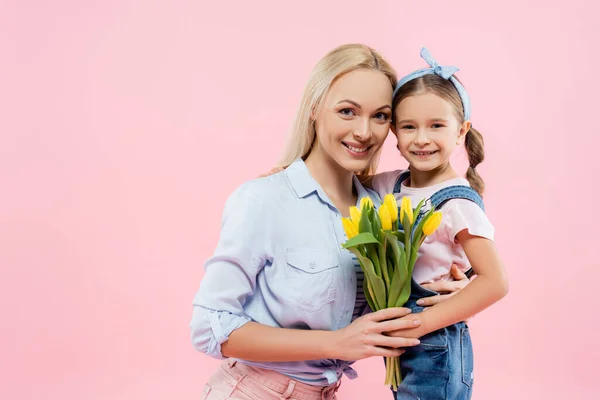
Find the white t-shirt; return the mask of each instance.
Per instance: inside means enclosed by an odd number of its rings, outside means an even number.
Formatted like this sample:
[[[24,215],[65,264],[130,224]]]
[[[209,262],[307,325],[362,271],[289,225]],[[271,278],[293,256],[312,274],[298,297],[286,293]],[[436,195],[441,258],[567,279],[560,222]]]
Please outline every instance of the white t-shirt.
[[[452,280],[450,270],[453,263],[457,265],[464,273],[471,267],[465,252],[456,240],[456,236],[460,231],[467,229],[471,235],[483,237],[494,241],[494,228],[482,209],[475,203],[466,199],[452,199],[441,206],[442,222],[438,229],[430,236],[426,238],[419,250],[419,254],[413,272],[413,277],[418,284],[428,283],[440,280]],[[470,186],[467,180],[463,178],[455,178],[445,182],[422,188],[411,188],[402,184],[400,193],[394,194],[399,204],[403,196],[409,196],[414,207],[423,199],[427,199],[436,192],[448,186],[461,185]],[[381,197],[392,192],[397,179],[403,171],[398,170],[378,174],[373,177],[373,187]]]

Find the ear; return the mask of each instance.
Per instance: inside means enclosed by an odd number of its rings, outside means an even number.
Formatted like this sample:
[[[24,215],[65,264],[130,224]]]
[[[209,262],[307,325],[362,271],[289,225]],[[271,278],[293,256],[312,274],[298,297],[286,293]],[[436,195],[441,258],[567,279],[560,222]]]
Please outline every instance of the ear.
[[[461,145],[464,143],[466,136],[468,132],[471,128],[471,122],[469,121],[464,121],[461,126],[457,140],[457,145]]]

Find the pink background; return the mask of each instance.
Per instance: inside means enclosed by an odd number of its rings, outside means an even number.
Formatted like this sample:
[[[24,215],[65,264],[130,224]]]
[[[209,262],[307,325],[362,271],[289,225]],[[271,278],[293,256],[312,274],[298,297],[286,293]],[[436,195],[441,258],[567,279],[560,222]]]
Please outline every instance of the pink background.
[[[458,0],[451,2],[378,1],[223,2],[124,0],[86,1],[1,1],[0,12],[0,399],[199,399],[206,380],[218,363],[194,351],[189,340],[190,304],[203,273],[202,264],[216,243],[224,200],[237,185],[269,169],[278,158],[310,70],[319,58],[338,44],[361,41],[381,51],[402,74],[424,66],[417,53],[426,44],[440,62],[456,64],[473,100],[473,123],[485,135],[487,158],[480,170],[488,186],[486,201],[488,212],[497,229],[497,244],[511,276],[510,296],[472,321],[476,358],[475,399],[589,399],[599,394],[596,370],[600,354],[597,337],[599,299],[594,291],[600,278],[594,182],[598,182],[598,94],[600,90],[597,17],[600,10],[592,0],[487,2]],[[357,362],[360,379],[343,383],[340,399],[387,398],[381,359]],[[403,167],[390,135],[379,170]],[[456,164],[464,169],[464,154],[457,154]]]

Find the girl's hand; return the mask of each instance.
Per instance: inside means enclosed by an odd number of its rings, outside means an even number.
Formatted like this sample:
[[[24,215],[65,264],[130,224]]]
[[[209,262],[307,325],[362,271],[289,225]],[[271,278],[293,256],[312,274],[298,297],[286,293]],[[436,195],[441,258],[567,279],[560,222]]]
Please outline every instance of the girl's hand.
[[[282,167],[274,167],[268,172],[264,174],[262,174],[258,177],[261,178],[266,177],[282,171],[285,169]]]
[[[435,296],[426,297],[418,300],[417,304],[424,307],[429,307],[444,301],[453,296],[468,285],[470,281],[471,281],[477,277],[477,275],[473,275],[470,279],[453,263],[451,270],[451,274],[454,279],[453,281],[440,281],[428,284],[423,284],[422,287],[442,294]],[[468,322],[473,316],[464,321]]]
[[[404,320],[400,318],[411,313],[411,309],[403,308],[390,308],[367,314],[354,320],[351,324],[337,331],[331,332],[334,336],[330,346],[331,352],[331,358],[353,361],[375,356],[383,356],[387,357],[398,356],[405,352],[402,347],[416,346],[421,342],[417,339],[387,336],[387,332],[400,331],[396,333],[401,335],[401,330],[415,328],[420,325],[420,320]]]

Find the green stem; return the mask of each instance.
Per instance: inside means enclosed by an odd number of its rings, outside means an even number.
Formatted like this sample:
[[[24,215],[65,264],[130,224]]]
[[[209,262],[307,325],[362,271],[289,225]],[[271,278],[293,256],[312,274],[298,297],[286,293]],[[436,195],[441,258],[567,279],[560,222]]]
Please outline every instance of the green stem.
[[[375,274],[380,277],[382,276],[381,269],[381,267],[379,263],[379,259],[377,253],[377,249],[374,249],[376,248],[370,246],[368,253],[368,257],[371,261],[374,267]]]
[[[400,366],[400,357],[395,357],[396,373],[395,377],[396,379],[396,387],[397,387],[401,384],[402,380]]]
[[[385,357],[386,370],[386,374],[384,384],[390,386],[393,384],[391,376],[392,360],[390,357]]]
[[[390,288],[390,279],[388,271],[388,268],[386,260],[386,251],[387,239],[385,238],[385,234],[383,234],[383,245],[381,244],[378,245],[378,250],[380,269],[382,273],[386,286],[386,290],[389,294]]]

